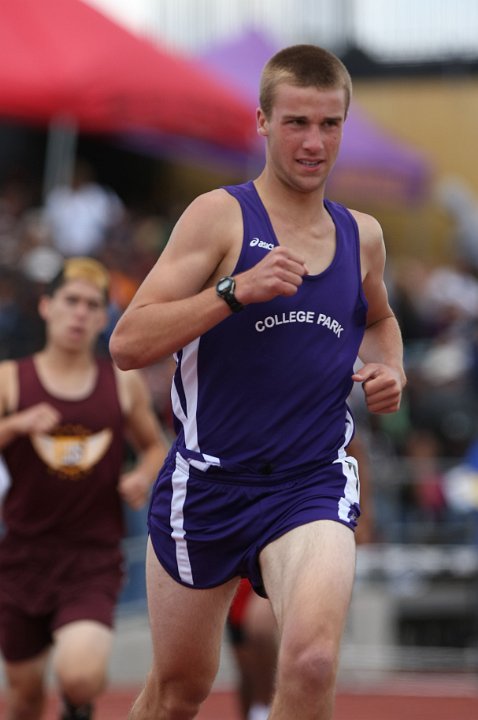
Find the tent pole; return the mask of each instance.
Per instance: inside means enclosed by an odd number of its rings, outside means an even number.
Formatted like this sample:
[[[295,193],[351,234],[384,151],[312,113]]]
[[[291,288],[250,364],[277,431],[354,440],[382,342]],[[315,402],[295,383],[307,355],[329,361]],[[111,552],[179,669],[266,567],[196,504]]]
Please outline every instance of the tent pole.
[[[45,168],[43,180],[43,201],[45,201],[48,195],[53,188],[59,185],[70,185],[73,176],[78,139],[77,127],[71,118],[62,117],[53,119],[50,123],[48,129],[45,164]]]

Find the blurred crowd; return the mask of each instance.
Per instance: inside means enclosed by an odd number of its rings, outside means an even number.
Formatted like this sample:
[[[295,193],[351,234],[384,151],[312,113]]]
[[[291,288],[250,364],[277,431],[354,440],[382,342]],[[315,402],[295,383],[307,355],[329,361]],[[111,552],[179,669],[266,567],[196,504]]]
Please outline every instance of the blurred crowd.
[[[442,187],[442,204],[453,217],[455,229],[453,262],[438,265],[433,258],[389,257],[387,281],[392,305],[398,317],[403,333],[408,384],[401,412],[393,416],[368,416],[359,390],[355,389],[350,401],[358,422],[358,434],[368,452],[375,541],[405,542],[478,543],[478,210],[478,202],[457,183]],[[55,275],[64,256],[88,254],[104,262],[111,274],[110,326],[101,338],[100,351],[106,353],[112,327],[166,244],[174,218],[134,214],[112,190],[97,183],[92,166],[79,159],[71,186],[54,188],[40,207],[32,206],[28,188],[17,178],[9,178],[0,187],[0,359],[17,358],[35,351],[43,343],[43,328],[37,313],[37,299],[44,285]],[[144,371],[158,414],[165,426],[173,432],[169,392],[174,363],[172,358]]]
[[[372,428],[367,428],[377,489],[375,494],[377,531],[387,540],[411,542],[478,543],[478,208],[478,201],[460,181],[452,179],[439,187],[439,200],[451,219],[450,258],[445,264],[431,257],[425,259],[420,255],[389,258],[387,283],[392,306],[399,320],[403,336],[408,383],[401,411],[396,416],[376,416],[371,418]]]
[[[87,161],[80,159],[77,164],[71,186],[60,186],[53,189],[40,207],[32,206],[28,185],[16,176],[5,181],[0,189],[0,359],[23,357],[39,349],[44,341],[44,328],[37,311],[37,301],[45,285],[56,275],[65,257],[83,255],[97,258],[109,269],[111,284],[109,312],[110,322],[100,339],[99,353],[107,353],[109,336],[117,319],[131,299],[138,285],[151,268],[166,243],[170,227],[167,220],[159,216],[139,216],[126,207],[115,192],[96,181],[93,168]],[[167,427],[171,427],[171,414],[169,404],[169,385],[173,360],[144,371],[152,392],[156,411]]]

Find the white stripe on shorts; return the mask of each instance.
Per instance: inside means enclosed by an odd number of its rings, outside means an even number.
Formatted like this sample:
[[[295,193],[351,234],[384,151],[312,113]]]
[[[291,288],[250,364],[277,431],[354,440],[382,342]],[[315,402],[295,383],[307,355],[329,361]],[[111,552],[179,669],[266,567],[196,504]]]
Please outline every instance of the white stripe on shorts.
[[[187,485],[189,474],[188,469],[188,465],[182,457],[177,452],[176,457],[176,468],[172,475],[172,493],[170,522],[172,530],[172,537],[176,544],[176,557],[179,575],[183,582],[193,585],[192,571],[188,551],[187,542],[185,538],[184,521],[184,516],[183,512],[187,491]]]
[[[358,464],[355,458],[351,456],[347,456],[333,462],[342,464],[343,472],[346,478],[346,482],[344,490],[344,494],[340,499],[338,503],[338,516],[340,520],[350,523],[349,512],[352,504],[359,504],[359,487]]]

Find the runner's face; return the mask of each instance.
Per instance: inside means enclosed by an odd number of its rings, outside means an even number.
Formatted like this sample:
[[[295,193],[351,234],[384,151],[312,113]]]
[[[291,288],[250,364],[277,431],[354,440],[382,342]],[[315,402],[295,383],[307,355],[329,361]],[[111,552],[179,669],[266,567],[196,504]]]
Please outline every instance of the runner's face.
[[[283,82],[278,84],[270,118],[266,119],[261,110],[258,111],[258,123],[259,131],[267,140],[268,164],[284,183],[302,192],[312,192],[323,186],[336,160],[340,145],[346,112],[345,90],[341,89],[320,89],[313,87],[299,87]]]
[[[67,282],[56,291],[52,297],[42,299],[40,306],[40,313],[46,322],[48,339],[66,350],[78,351],[92,348],[100,332],[105,328],[107,316],[103,293],[95,285],[80,279],[75,279]]]

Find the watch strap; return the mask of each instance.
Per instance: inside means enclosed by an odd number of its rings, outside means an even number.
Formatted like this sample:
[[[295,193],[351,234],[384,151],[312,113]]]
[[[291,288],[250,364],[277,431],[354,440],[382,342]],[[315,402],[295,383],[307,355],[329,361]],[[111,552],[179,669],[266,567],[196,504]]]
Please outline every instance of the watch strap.
[[[244,309],[244,305],[238,301],[234,294],[235,286],[235,280],[231,277],[227,276],[220,279],[216,285],[216,289],[217,295],[223,299],[234,313],[238,313]],[[222,284],[226,281],[229,281],[227,287],[224,289],[219,289],[221,284]]]

